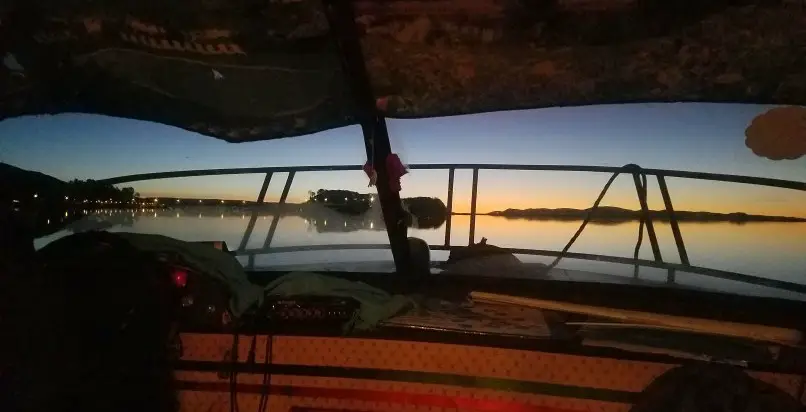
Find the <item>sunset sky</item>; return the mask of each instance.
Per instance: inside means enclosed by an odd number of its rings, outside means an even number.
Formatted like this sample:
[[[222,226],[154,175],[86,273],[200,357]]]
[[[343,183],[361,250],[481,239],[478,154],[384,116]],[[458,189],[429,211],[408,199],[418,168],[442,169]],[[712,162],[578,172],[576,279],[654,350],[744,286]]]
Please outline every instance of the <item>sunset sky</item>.
[[[531,110],[428,119],[388,121],[393,148],[405,163],[569,164],[619,166],[633,162],[645,167],[747,175],[806,181],[806,159],[776,162],[754,156],[744,145],[744,131],[752,118],[770,107],[749,105],[697,104],[644,104]],[[0,122],[0,161],[66,179],[96,179],[136,173],[190,169],[310,165],[357,165],[366,161],[359,127],[355,126],[298,138],[252,143],[232,144],[163,125],[91,115],[61,115],[57,116],[20,118]],[[516,208],[541,207],[589,207],[609,176],[604,174],[555,172],[511,172],[481,171],[479,185],[479,212]],[[732,184],[669,179],[669,184],[676,209],[770,214],[806,217],[806,192]],[[130,184],[145,196],[177,196],[223,198],[253,200],[257,195],[263,175],[243,175],[162,180]],[[364,173],[357,172],[298,173],[289,200],[304,201],[308,191],[326,187],[370,192]],[[403,178],[403,196],[436,196],[446,199],[447,171],[413,171]],[[631,180],[626,176],[619,179],[603,203],[631,208],[639,207]],[[456,174],[455,211],[469,211],[471,171],[461,171]],[[286,175],[277,175],[270,186],[269,199],[278,199]],[[655,180],[650,178],[650,208],[663,207]]]

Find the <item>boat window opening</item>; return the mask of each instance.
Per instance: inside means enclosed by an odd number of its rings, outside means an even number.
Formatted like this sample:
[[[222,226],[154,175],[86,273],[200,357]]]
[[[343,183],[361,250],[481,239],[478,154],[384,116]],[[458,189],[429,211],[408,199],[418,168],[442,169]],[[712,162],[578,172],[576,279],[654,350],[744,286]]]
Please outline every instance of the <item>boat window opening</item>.
[[[625,282],[631,274],[633,283],[677,285],[676,278],[681,278],[685,273],[700,273],[700,275],[728,281],[750,282],[741,294],[754,288],[765,295],[770,292],[765,288],[781,289],[780,296],[798,296],[806,291],[806,288],[788,280],[771,279],[761,273],[760,277],[744,275],[742,272],[697,265],[697,262],[689,262],[690,243],[688,248],[684,231],[679,228],[686,225],[686,219],[701,218],[697,216],[690,217],[684,212],[678,211],[683,222],[675,222],[668,219],[671,216],[650,212],[655,217],[655,247],[652,247],[652,236],[644,236],[646,220],[640,208],[631,219],[637,217],[639,232],[637,235],[633,231],[634,253],[622,257],[574,252],[574,245],[579,239],[584,239],[586,231],[598,232],[597,226],[602,218],[595,216],[603,212],[599,208],[615,181],[628,182],[637,176],[640,185],[632,190],[640,190],[643,195],[638,196],[639,204],[647,202],[647,173],[655,178],[658,176],[711,177],[698,173],[643,169],[635,164],[622,167],[603,167],[595,171],[610,173],[590,207],[581,209],[572,219],[579,219],[576,227],[564,236],[567,240],[557,245],[556,251],[530,251],[524,248],[503,248],[508,253],[513,253],[516,259],[532,269],[525,272],[507,266],[508,263],[501,261],[476,268],[452,262],[448,251],[455,248],[452,231],[459,219],[469,215],[451,215],[450,219],[442,218],[435,221],[430,214],[445,216],[448,206],[441,200],[435,200],[434,206],[425,206],[428,198],[410,198],[425,202],[423,205],[406,203],[405,209],[413,216],[410,222],[411,236],[423,236],[433,253],[430,257],[437,260],[432,265],[432,273],[467,273],[467,274],[489,272],[494,270],[500,273],[500,276],[519,277],[532,276],[544,277],[558,268],[566,279],[581,279],[600,282]],[[183,219],[189,215],[202,220],[212,210],[217,218],[231,226],[230,216],[238,221],[242,228],[222,240],[234,246],[233,252],[248,270],[308,268],[311,271],[322,267],[341,267],[349,271],[394,271],[394,266],[377,264],[383,261],[390,262],[388,255],[378,253],[384,249],[388,250],[388,243],[383,245],[383,220],[378,210],[368,215],[372,210],[372,202],[369,205],[360,200],[363,195],[352,198],[357,203],[351,206],[351,195],[339,197],[346,203],[328,204],[319,212],[313,211],[316,199],[325,199],[324,196],[317,196],[316,192],[308,190],[301,203],[289,203],[286,209],[275,209],[284,205],[278,203],[263,210],[244,200],[231,202],[215,199],[222,206],[200,206],[198,212],[186,208],[185,201],[204,202],[204,199],[150,198],[148,202],[153,202],[147,209],[140,210],[161,223],[148,231],[176,236],[176,232],[166,231],[169,228],[161,219],[169,215],[181,223],[183,231],[189,230]],[[340,236],[337,233],[375,233],[376,244],[349,242],[343,245],[311,242],[303,236],[282,240],[285,232],[293,227],[287,219],[297,215],[307,227],[306,231],[311,234],[311,229],[324,236]],[[106,230],[127,230],[140,214],[135,210],[104,208],[85,218],[84,222],[97,222],[89,228],[106,228]],[[183,236],[186,240],[210,240],[208,236],[221,236],[207,230],[192,230]],[[621,264],[621,269],[600,269],[614,275],[597,277],[593,268],[602,263]],[[413,175],[421,171],[426,174],[435,169],[430,165],[410,165]],[[752,178],[715,175],[715,177],[745,183],[756,183]],[[473,225],[472,220],[490,219],[487,214],[471,215],[470,230],[481,230],[483,226]],[[488,168],[499,171],[503,166],[496,165],[465,165],[472,171]],[[674,223],[679,227],[675,236],[666,235],[666,242],[663,242],[663,227],[671,223],[672,235],[674,235]],[[471,232],[467,245],[473,245],[488,242],[487,238],[480,241],[479,236]],[[276,188],[291,194],[293,185],[280,181]],[[526,166],[525,169],[565,170],[568,167]],[[792,186],[791,183],[760,179],[760,184]],[[444,231],[447,243],[431,234],[434,229]],[[38,240],[39,247],[65,234]],[[362,256],[363,263],[349,263],[350,256]],[[797,219],[771,218],[772,221],[797,222]],[[660,254],[660,259],[654,255],[655,249],[666,252]],[[614,213],[618,211],[607,207],[604,213]],[[751,221],[760,217],[746,216],[743,219]],[[306,182],[305,173],[295,175]],[[727,219],[716,214],[711,219]],[[187,172],[188,175],[204,174],[201,172]],[[574,267],[590,267],[581,271]],[[578,261],[591,263],[580,266]],[[661,192],[669,192],[668,188],[661,188]],[[325,213],[324,215],[309,215],[310,213]],[[188,179],[207,179],[201,176]],[[345,174],[351,167],[343,167]],[[327,190],[320,190],[320,195],[326,193]],[[478,191],[478,177],[475,179]],[[446,165],[449,170],[457,170]],[[254,179],[257,184],[259,174]],[[119,183],[119,187],[129,183]],[[288,191],[280,186],[288,186]],[[453,227],[447,223],[453,221]]]
[[[75,409],[113,409],[117,404],[140,410],[232,412],[246,409],[298,412],[401,410],[670,411],[738,410],[747,405],[778,412],[801,411],[806,403],[803,313],[806,309],[806,77],[800,57],[806,40],[806,9],[799,1],[537,0],[323,0],[242,1],[164,2],[158,7],[119,2],[72,1],[49,4],[12,0],[0,7],[0,286],[4,330],[11,336],[0,380],[0,403],[12,410],[61,410],[68,401]]]

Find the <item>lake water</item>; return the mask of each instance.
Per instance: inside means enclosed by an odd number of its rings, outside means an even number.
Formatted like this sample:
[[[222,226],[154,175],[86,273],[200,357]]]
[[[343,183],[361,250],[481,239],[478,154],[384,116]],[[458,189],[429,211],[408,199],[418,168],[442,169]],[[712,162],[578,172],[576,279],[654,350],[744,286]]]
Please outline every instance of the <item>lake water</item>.
[[[681,230],[692,265],[806,284],[806,223],[682,223]],[[98,228],[107,230],[159,234],[190,241],[212,240],[225,241],[231,250],[239,249],[253,213],[249,210],[207,207],[170,210],[98,211],[71,228],[36,240],[38,248],[58,238],[76,231]],[[363,217],[349,217],[335,213],[312,214],[285,212],[279,219],[275,234],[270,242],[270,247],[349,244],[389,244],[380,215],[372,211]],[[561,250],[582,222],[540,221],[519,220],[488,216],[478,216],[476,222],[476,241],[486,236],[488,243],[503,247]],[[391,251],[387,250],[327,250],[284,253],[263,253],[255,255],[251,263],[258,269],[300,264],[312,264],[325,268],[336,263],[355,262],[376,262],[379,270],[393,270]],[[637,237],[638,222],[618,224],[589,224],[570,251],[631,258]],[[806,296],[752,285],[678,272],[675,281],[682,284],[757,295],[786,297],[806,300]],[[558,267],[633,277],[633,266],[567,259]],[[263,250],[274,217],[271,211],[258,212],[252,233],[245,245],[246,250]],[[669,224],[656,223],[656,229],[664,261],[680,263]],[[468,244],[470,216],[456,215],[452,217],[451,244],[455,246]],[[445,225],[437,229],[410,229],[409,234],[423,239],[433,245],[442,245],[445,239]],[[653,268],[640,268],[641,279],[665,281],[667,271]],[[653,255],[645,235],[640,258],[651,260]],[[520,256],[523,261],[550,263],[552,257]],[[442,260],[447,259],[447,252],[434,251],[431,259]],[[238,256],[242,264],[250,263],[246,256]]]

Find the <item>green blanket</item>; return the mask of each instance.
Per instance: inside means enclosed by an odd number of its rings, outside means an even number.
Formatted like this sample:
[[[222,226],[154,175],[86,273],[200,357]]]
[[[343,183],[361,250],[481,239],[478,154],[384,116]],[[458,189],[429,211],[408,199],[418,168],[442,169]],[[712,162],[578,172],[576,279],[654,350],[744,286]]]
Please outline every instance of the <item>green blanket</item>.
[[[239,317],[251,308],[261,306],[265,296],[329,296],[355,299],[360,305],[359,311],[351,322],[345,326],[346,330],[354,329],[361,330],[369,329],[411,307],[415,304],[410,298],[400,295],[392,295],[364,283],[306,272],[293,272],[282,276],[263,288],[250,282],[242,266],[234,256],[205,244],[191,243],[159,235],[120,232],[115,234],[121,237],[138,249],[153,252],[172,252],[180,255],[185,263],[196,270],[217,278],[230,289],[231,295],[230,309],[234,317]]]
[[[202,243],[191,243],[168,237],[159,235],[118,232],[114,234],[121,237],[138,249],[150,252],[168,252],[175,253],[181,256],[185,264],[198,271],[218,279],[230,289],[231,295],[230,309],[234,317],[240,317],[255,304],[260,305],[264,296],[263,288],[250,282],[241,264],[231,254]]]

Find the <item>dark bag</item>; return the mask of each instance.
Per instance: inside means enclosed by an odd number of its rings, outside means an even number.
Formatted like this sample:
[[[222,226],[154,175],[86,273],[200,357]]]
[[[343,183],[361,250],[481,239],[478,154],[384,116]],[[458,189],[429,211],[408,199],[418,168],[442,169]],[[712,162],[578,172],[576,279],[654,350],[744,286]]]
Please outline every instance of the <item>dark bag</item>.
[[[629,412],[803,412],[803,406],[791,396],[779,388],[751,377],[739,368],[727,365],[688,365],[675,368],[658,377],[646,387]]]
[[[54,412],[69,410],[97,411],[118,409],[169,412],[179,410],[173,376],[171,339],[175,334],[180,295],[171,281],[169,268],[155,256],[138,250],[111,233],[90,232],[66,237],[53,242],[36,253],[35,261],[26,277],[19,279],[16,299],[5,323],[19,344],[4,353],[11,360],[5,367],[9,380],[0,384],[0,401],[7,410],[45,411]]]

